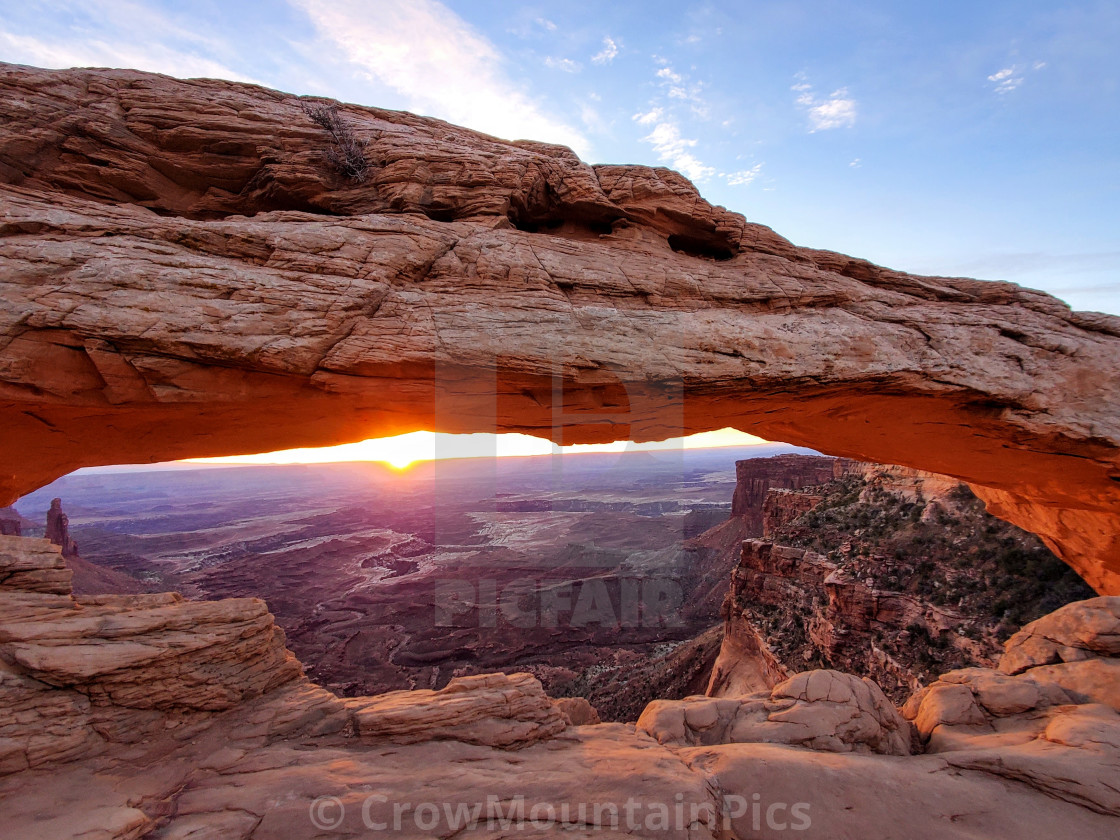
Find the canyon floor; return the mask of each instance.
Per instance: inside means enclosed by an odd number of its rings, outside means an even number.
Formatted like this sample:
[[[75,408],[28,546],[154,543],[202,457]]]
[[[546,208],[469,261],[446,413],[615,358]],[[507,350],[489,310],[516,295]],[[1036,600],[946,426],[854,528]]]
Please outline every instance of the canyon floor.
[[[264,598],[311,678],[338,694],[369,694],[404,688],[443,688],[452,677],[496,670],[531,672],[553,691],[587,673],[598,682],[667,654],[721,623],[718,613],[734,558],[720,560],[708,601],[695,604],[696,553],[685,542],[728,518],[735,479],[735,460],[791,450],[777,445],[746,448],[441,461],[399,471],[375,463],[195,469],[137,472],[81,472],[21,499],[18,510],[39,523],[53,496],[61,496],[85,567],[122,573],[114,576],[76,574],[76,592],[177,591],[192,599],[252,596]],[[718,630],[700,656],[709,669],[719,645]],[[698,671],[688,691],[703,693],[708,673]]]

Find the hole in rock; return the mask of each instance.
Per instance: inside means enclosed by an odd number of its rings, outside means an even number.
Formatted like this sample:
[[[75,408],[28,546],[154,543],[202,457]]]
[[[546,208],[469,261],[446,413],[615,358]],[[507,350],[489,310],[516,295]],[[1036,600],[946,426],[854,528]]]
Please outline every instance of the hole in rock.
[[[872,677],[898,702],[911,685],[997,652],[1001,640],[1023,623],[1092,592],[1033,536],[989,515],[967,486],[942,476],[839,459],[726,431],[663,444],[557,448],[524,435],[409,435],[333,448],[149,466],[83,469],[20,499],[13,514],[25,535],[42,534],[55,497],[69,517],[67,536],[54,535],[69,547],[78,593],[180,591],[196,598],[262,597],[311,677],[340,694],[372,694],[404,688],[441,688],[457,674],[530,671],[553,696],[586,696],[605,720],[634,720],[651,699],[755,691],[789,673],[822,666]],[[722,649],[725,618],[739,639],[757,636],[770,653],[741,644]],[[871,627],[859,608],[872,594],[883,608]],[[952,623],[928,619],[949,612]]]
[[[695,257],[724,261],[732,259],[735,255],[735,251],[728,245],[682,234],[673,234],[668,237],[668,243],[674,251]]]
[[[451,222],[455,220],[455,211],[451,208],[446,208],[426,207],[422,209],[424,214],[431,220],[441,222]]]

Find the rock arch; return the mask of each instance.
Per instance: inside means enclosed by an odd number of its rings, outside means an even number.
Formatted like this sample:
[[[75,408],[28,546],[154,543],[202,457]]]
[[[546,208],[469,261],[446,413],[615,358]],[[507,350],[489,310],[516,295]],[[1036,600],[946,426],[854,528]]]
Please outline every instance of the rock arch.
[[[371,176],[359,186],[330,170],[321,129],[304,117],[297,98],[251,86],[217,81],[182,81],[130,71],[46,71],[0,64],[0,483],[0,506],[77,467],[324,445],[419,429],[528,432],[566,443],[658,438],[731,426],[835,454],[925,468],[967,479],[993,512],[1037,533],[1101,593],[1120,592],[1120,318],[1072,311],[1052,297],[1009,284],[902,274],[842,255],[796,247],[772,231],[704,201],[686,179],[665,169],[584,165],[568,149],[531,142],[507,142],[409,114],[346,106],[340,111],[367,145]]]

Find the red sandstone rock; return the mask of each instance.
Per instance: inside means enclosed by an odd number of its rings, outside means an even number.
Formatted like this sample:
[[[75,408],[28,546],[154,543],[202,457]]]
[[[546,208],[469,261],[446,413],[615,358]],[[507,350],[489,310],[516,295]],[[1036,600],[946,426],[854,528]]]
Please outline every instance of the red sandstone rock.
[[[325,445],[428,427],[450,432],[521,431],[569,442],[659,438],[729,426],[866,460],[909,465],[968,480],[994,512],[1038,533],[1100,592],[1120,591],[1120,399],[1120,320],[1070,310],[1052,297],[1008,284],[902,274],[842,255],[795,247],[768,229],[709,204],[678,174],[641,167],[587,167],[566,149],[532,142],[509,143],[408,114],[347,106],[340,111],[368,145],[372,176],[359,186],[337,176],[325,158],[329,143],[294,97],[228,81],[186,81],[122,70],[42,71],[5,65],[0,71],[0,297],[1,504],[79,466]]]
[[[23,520],[18,511],[11,507],[0,508],[0,536],[20,536],[22,532],[22,528]]]
[[[768,491],[773,488],[795,489],[822,484],[832,480],[836,471],[842,462],[835,459],[816,456],[790,454],[763,458],[736,461],[736,484],[732,504],[732,516],[744,516],[749,526],[748,536],[764,537],[764,504]]]
[[[0,535],[0,591],[15,591],[62,595],[70,595],[72,574],[58,548],[46,540]]]
[[[658,700],[648,705],[636,726],[662,743],[688,745],[755,742],[797,744],[811,749],[835,752],[873,752],[890,755],[910,755],[910,737],[909,726],[874,682],[830,670],[815,670],[795,675],[769,690],[735,698],[708,698],[694,697],[679,701]]]
[[[804,492],[796,492],[785,489],[771,488],[766,493],[762,506],[762,531],[761,536],[765,539],[771,539],[779,529],[816,507],[822,500],[822,496]]]
[[[67,515],[61,510],[61,498],[56,498],[51,501],[51,506],[47,514],[47,518],[45,535],[46,539],[55,545],[59,546],[63,557],[70,558],[78,556],[78,546],[71,536],[69,530],[69,521]]]
[[[324,836],[308,816],[345,817],[330,836],[369,837],[370,821],[391,822],[394,804],[426,800],[480,811],[483,831],[495,804],[519,807],[532,829],[580,838],[619,829],[629,837],[692,839],[754,835],[750,805],[757,798],[787,827],[794,803],[804,803],[813,826],[849,836],[897,835],[900,807],[908,814],[907,836],[929,840],[969,840],[978,836],[1041,840],[1052,836],[1110,837],[1120,813],[1115,778],[1120,769],[1120,714],[1099,704],[1072,705],[1061,687],[977,668],[945,675],[942,684],[965,692],[984,717],[984,724],[936,722],[926,755],[906,755],[905,724],[870,682],[828,670],[803,673],[755,699],[698,698],[650,705],[641,728],[612,724],[566,727],[534,679],[523,676],[487,675],[454,681],[447,689],[343,700],[293,674],[268,645],[246,659],[232,628],[258,626],[262,614],[251,599],[195,604],[172,594],[81,598],[8,588],[0,593],[0,822],[7,834],[24,838],[135,837],[308,838]],[[255,695],[244,693],[223,709],[196,708],[204,680],[216,696],[258,681],[271,660],[276,684]],[[53,570],[61,554],[47,542],[8,537],[27,569]],[[151,684],[156,691],[183,686],[187,696],[147,707],[138,693],[82,690],[108,680],[118,686]],[[40,674],[71,686],[60,688],[31,676],[19,655],[81,638],[89,648],[83,658],[42,650],[33,655]],[[175,655],[168,642],[190,647],[204,634],[216,640],[206,661]],[[644,807],[634,828],[610,818],[632,800]],[[669,822],[646,823],[651,808],[663,808]],[[428,837],[408,816],[403,833]],[[140,646],[164,651],[163,659],[140,655]],[[167,660],[180,663],[174,674],[160,670]],[[315,809],[325,795],[334,811]]]
[[[728,696],[772,687],[789,674],[790,663],[771,648],[796,632],[788,627],[766,640],[755,623],[753,612],[760,608],[773,610],[782,616],[796,616],[801,633],[826,664],[871,676],[897,695],[900,689],[905,695],[920,686],[918,676],[875,644],[876,633],[896,637],[917,623],[934,634],[953,631],[967,621],[964,615],[946,606],[936,606],[913,594],[878,589],[815,552],[760,540],[746,540],[741,544],[740,562],[733,572],[730,589],[724,607],[724,641],[706,693],[715,696]]]
[[[355,720],[356,731],[361,737],[398,743],[411,743],[430,740],[452,740],[505,748],[523,746],[555,736],[566,728],[567,722],[560,710],[544,692],[539,681],[528,674],[487,674],[454,678],[441,690],[396,691],[370,698],[357,698],[346,702]]]

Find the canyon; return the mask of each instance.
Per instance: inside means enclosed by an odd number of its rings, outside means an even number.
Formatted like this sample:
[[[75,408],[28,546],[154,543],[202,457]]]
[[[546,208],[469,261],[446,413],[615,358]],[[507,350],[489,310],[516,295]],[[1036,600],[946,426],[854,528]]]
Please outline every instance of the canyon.
[[[64,536],[84,512],[53,505],[52,542],[27,535],[19,516],[0,516],[0,824],[20,838],[351,838],[389,829],[406,836],[505,836],[520,829],[569,836],[779,837],[792,828],[807,837],[1114,837],[1120,816],[1120,365],[1120,318],[1073,311],[1052,297],[1009,284],[904,274],[836,253],[795,246],[769,229],[705,201],[684,177],[663,168],[587,165],[562,146],[497,139],[411,114],[341,104],[337,114],[363,143],[370,174],[359,184],[332,168],[330,140],[303,107],[313,100],[249,85],[115,70],[50,71],[0,64],[0,505],[12,504],[78,468],[333,444],[410,431],[524,432],[564,443],[658,439],[730,427],[849,459],[788,462],[769,479],[738,468],[730,520],[710,527],[711,497],[682,508],[680,485],[640,500],[537,498],[490,494],[487,508],[432,519],[448,545],[469,546],[481,519],[516,551],[523,521],[535,514],[603,514],[581,540],[607,543],[618,517],[678,515],[678,528],[650,528],[631,554],[690,551],[704,557],[691,582],[696,620],[727,594],[722,644],[707,697],[688,668],[673,684],[683,697],[651,700],[631,722],[602,722],[585,699],[551,697],[535,673],[435,673],[408,690],[347,696],[310,680],[265,601],[243,597],[201,601],[171,592],[74,594],[89,538]],[[1015,629],[1016,605],[1003,605],[977,640],[960,630],[969,601],[968,545],[927,544],[963,561],[929,603],[915,603],[903,579],[928,580],[919,559],[884,556],[888,533],[868,514],[856,541],[834,541],[869,485],[904,527],[992,513],[1033,533],[1095,591]],[[314,568],[284,554],[294,540],[324,559],[352,558],[354,583],[406,580],[427,540],[336,519],[334,545],[278,512],[259,533],[218,532],[239,504],[254,517],[283,491],[265,477],[253,497],[229,498],[207,529],[165,548],[219,595],[219,563],[260,578],[272,556],[294,602],[317,603]],[[460,552],[446,559],[450,588],[415,608],[481,624],[493,610]],[[980,663],[921,671],[881,644],[876,628],[904,643],[923,632]],[[808,619],[807,642],[784,646],[760,607]],[[184,497],[148,503],[140,518],[206,517]],[[444,660],[460,629],[453,622],[416,649]],[[395,635],[372,633],[363,662],[384,661]],[[313,619],[353,634],[343,602]],[[581,549],[567,558],[573,580],[595,581]],[[694,636],[696,657],[715,657],[719,630]],[[143,539],[116,537],[122,564]],[[1015,537],[1016,558],[1033,562],[1035,546]],[[431,476],[447,495],[462,487]],[[542,604],[532,627],[548,629]]]
[[[731,586],[722,607],[725,637],[707,693],[720,696],[768,688],[806,667],[826,667],[870,677],[898,704],[942,672],[969,666],[995,667],[1004,642],[1022,626],[1070,602],[1091,597],[1092,591],[1031,535],[989,515],[965,484],[950,478],[907,468],[801,455],[739,461],[737,495],[746,488],[755,490],[752,528],[735,530],[736,542],[722,546],[720,566],[730,570]],[[800,488],[808,469],[832,479]],[[694,542],[709,541],[723,529],[718,527]],[[787,476],[780,473],[783,461],[794,468]]]
[[[592,672],[597,683],[628,677],[635,668],[716,627],[734,558],[725,553],[704,567],[719,595],[704,605],[690,603],[697,562],[688,540],[728,518],[735,482],[735,459],[788,450],[766,444],[747,448],[572,455],[560,457],[443,460],[396,470],[372,463],[208,468],[202,464],[157,471],[86,472],[68,476],[18,501],[19,510],[39,526],[23,533],[38,536],[55,497],[60,496],[82,556],[70,559],[78,595],[176,591],[192,599],[258,596],[266,601],[292,648],[316,683],[341,695],[361,695],[407,688],[442,688],[454,677],[500,670],[533,673],[552,694]],[[664,595],[662,615],[637,610]],[[628,719],[635,720],[645,703],[635,698]],[[704,691],[706,673],[692,689]],[[620,685],[616,697],[632,694]]]
[[[1113,836],[1120,810],[1114,779],[1120,767],[1120,598],[1100,597],[1068,605],[1009,638],[998,668],[949,671],[897,710],[871,680],[826,669],[803,672],[766,690],[731,698],[698,697],[650,703],[636,724],[596,723],[573,701],[552,701],[530,674],[457,677],[441,690],[398,691],[374,697],[340,698],[308,681],[263,603],[253,598],[194,603],[175,595],[73,596],[62,552],[46,540],[2,535],[0,542],[0,697],[6,713],[0,726],[0,811],[6,831],[22,838],[239,838],[356,837],[388,829],[401,836],[454,833],[491,837],[504,830],[664,837],[778,836],[792,825],[807,837],[898,836],[898,801],[906,799],[906,835],[918,838]]]

